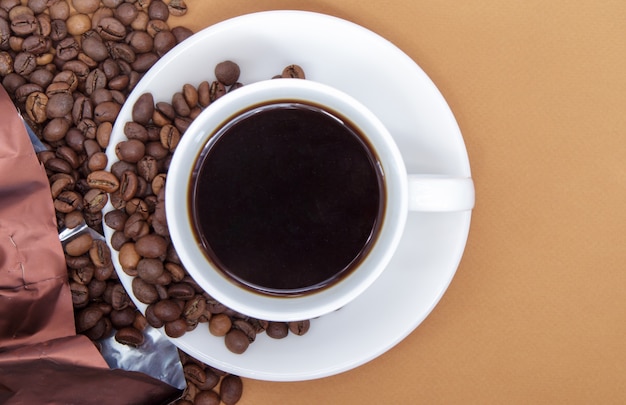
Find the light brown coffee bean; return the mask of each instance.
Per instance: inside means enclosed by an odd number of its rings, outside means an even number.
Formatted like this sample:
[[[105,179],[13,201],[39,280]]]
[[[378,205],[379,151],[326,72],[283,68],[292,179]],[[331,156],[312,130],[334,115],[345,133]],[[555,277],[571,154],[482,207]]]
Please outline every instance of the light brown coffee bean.
[[[187,324],[185,320],[181,318],[175,320],[170,322],[166,322],[164,325],[164,331],[169,337],[176,338],[183,336],[187,330]]]
[[[102,268],[111,266],[112,261],[111,257],[111,253],[106,241],[100,239],[96,239],[92,241],[92,245],[89,250],[89,255],[92,261],[96,267],[100,267]]]
[[[305,75],[304,71],[301,66],[294,64],[293,64],[284,68],[284,69],[281,76],[284,78],[292,78],[305,79]]]
[[[166,255],[168,243],[163,237],[155,234],[149,234],[138,239],[135,244],[135,249],[138,254],[145,258],[153,258],[153,259],[161,257]]]
[[[305,320],[303,321],[296,321],[290,322],[288,323],[289,331],[294,334],[300,336],[305,334],[309,331],[310,327],[310,320]]]
[[[230,318],[226,314],[220,313],[211,317],[209,321],[209,331],[212,335],[217,336],[224,336],[231,330],[232,326],[232,322]]]
[[[65,251],[68,255],[73,256],[80,256],[86,254],[90,249],[93,241],[93,237],[88,233],[84,233],[69,241],[65,246]]]

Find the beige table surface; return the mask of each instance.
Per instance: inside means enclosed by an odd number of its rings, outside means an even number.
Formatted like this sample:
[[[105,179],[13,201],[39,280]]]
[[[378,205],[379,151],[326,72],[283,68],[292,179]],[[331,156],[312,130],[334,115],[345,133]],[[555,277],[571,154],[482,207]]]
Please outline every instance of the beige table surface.
[[[435,310],[410,336],[384,355],[354,370],[320,380],[292,383],[275,383],[245,379],[245,392],[240,404],[501,404],[621,404],[626,403],[626,7],[624,0],[479,1],[366,0],[264,1],[186,0],[191,12],[175,21],[197,30],[233,16],[270,9],[299,9],[326,13],[356,22],[384,36],[413,58],[436,83],[454,112],[465,138],[478,196],[466,251],[454,280]]]

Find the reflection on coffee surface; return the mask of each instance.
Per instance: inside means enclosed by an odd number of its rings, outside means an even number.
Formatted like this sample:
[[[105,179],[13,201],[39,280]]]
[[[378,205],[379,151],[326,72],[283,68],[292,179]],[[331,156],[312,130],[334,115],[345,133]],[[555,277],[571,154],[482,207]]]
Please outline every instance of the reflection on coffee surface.
[[[194,230],[208,257],[226,276],[253,290],[276,295],[298,295],[325,287],[340,280],[352,271],[368,253],[376,238],[385,204],[382,174],[377,158],[362,135],[348,123],[317,107],[298,103],[285,102],[256,107],[232,120],[211,137],[195,164],[191,200]]]

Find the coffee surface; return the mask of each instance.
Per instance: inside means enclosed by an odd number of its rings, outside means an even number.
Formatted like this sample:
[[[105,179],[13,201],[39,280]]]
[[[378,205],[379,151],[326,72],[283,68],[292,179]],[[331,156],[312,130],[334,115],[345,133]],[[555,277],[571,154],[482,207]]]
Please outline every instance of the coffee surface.
[[[282,103],[258,107],[232,121],[210,138],[196,163],[193,193],[191,200],[195,232],[210,260],[229,277],[254,290],[277,295],[296,295],[332,284],[350,272],[367,253],[379,227],[384,206],[384,188],[377,160],[360,134],[345,122],[316,107],[297,103]]]

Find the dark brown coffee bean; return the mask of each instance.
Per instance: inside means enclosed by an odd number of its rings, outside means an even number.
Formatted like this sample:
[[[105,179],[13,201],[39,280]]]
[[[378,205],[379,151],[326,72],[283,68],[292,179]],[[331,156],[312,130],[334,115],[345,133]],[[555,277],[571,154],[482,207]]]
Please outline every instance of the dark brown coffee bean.
[[[226,89],[223,83],[222,83],[218,81],[213,81],[210,86],[209,93],[209,97],[211,102],[215,101],[216,100],[226,94]]]
[[[72,37],[66,37],[57,44],[56,49],[56,57],[63,61],[69,61],[76,58],[80,51],[80,47],[77,41]]]
[[[70,284],[70,290],[72,298],[72,304],[74,308],[82,308],[86,306],[89,302],[89,291],[88,287],[82,284],[71,281]]]
[[[71,279],[76,282],[80,284],[86,285],[90,283],[93,278],[94,272],[94,266],[87,265],[79,268],[71,268]]]
[[[236,354],[241,354],[245,352],[248,348],[250,344],[248,337],[245,333],[238,329],[232,329],[225,335],[225,344],[228,349],[232,352]]]
[[[170,322],[175,320],[179,318],[182,314],[182,310],[180,306],[173,300],[166,299],[156,302],[154,305],[154,315],[156,316],[164,322]]]
[[[24,103],[29,95],[34,92],[43,92],[44,90],[42,87],[34,83],[24,83],[15,89],[15,96],[16,100],[20,103]],[[11,68],[12,70],[12,65]]]
[[[176,26],[171,29],[171,30],[175,37],[177,41],[177,43],[181,43],[182,42],[186,39],[193,35],[193,31],[191,29],[181,26]]]
[[[73,191],[62,191],[57,197],[54,201],[53,204],[56,210],[63,213],[68,213],[75,210],[82,210],[83,206],[83,200],[82,196],[78,193]]]
[[[115,101],[111,101],[102,103],[96,106],[94,110],[94,121],[98,124],[106,122],[114,123],[121,109],[121,105]]]
[[[111,293],[111,305],[114,310],[123,310],[126,308],[131,308],[131,302],[126,291],[122,285],[118,283],[113,286]],[[133,307],[133,312],[135,312],[134,309]]]
[[[289,329],[287,323],[283,322],[269,322],[266,331],[267,335],[272,338],[277,339],[281,339],[286,337],[289,333]]]
[[[293,64],[284,68],[284,69],[281,76],[284,78],[292,78],[305,79],[305,75],[304,71],[301,66],[294,64]]]
[[[139,140],[133,139],[132,139],[118,143],[115,150],[118,158],[121,160],[131,163],[135,163],[139,161],[145,154],[145,144]]]
[[[135,244],[135,248],[138,254],[145,258],[158,258],[166,254],[168,242],[162,237],[158,235],[154,234],[149,234],[138,239]]]
[[[44,166],[49,170],[56,173],[65,173],[67,174],[72,173],[72,168],[70,164],[66,160],[59,158],[55,157],[50,159],[49,159],[44,162]]]
[[[212,335],[220,337],[220,336],[224,336],[231,330],[232,326],[232,321],[228,315],[221,313],[212,316],[209,321],[209,331]]]
[[[154,101],[153,97],[151,93],[143,93],[137,100],[133,106],[132,111],[132,117],[133,121],[143,125],[147,125],[150,121],[154,112]]]
[[[206,313],[206,300],[203,296],[199,295],[194,295],[193,298],[189,299],[185,304],[183,311],[183,316],[188,320],[199,320],[202,315]]]
[[[84,217],[82,212],[78,211],[73,211],[71,212],[66,214],[65,217],[65,226],[70,229],[73,229],[81,225],[84,221]]]
[[[32,35],[24,39],[21,47],[22,51],[30,53],[34,55],[38,56],[49,51],[52,43],[49,37],[47,37],[40,35]]]
[[[161,260],[149,258],[142,258],[137,265],[138,276],[145,281],[151,283],[155,283],[159,277],[163,274],[164,270],[163,262]]]
[[[152,0],[149,5],[148,10],[148,15],[151,20],[157,20],[166,21],[169,17],[169,10],[166,4],[161,0]]]
[[[105,191],[98,189],[93,188],[89,190],[84,197],[84,209],[88,212],[94,213],[99,212],[104,208],[108,201],[108,195]]]
[[[12,63],[12,59],[7,52],[0,52],[0,75],[4,76],[1,84],[6,88],[7,92],[15,94],[18,88],[26,83],[26,79],[20,75],[16,73],[12,72],[13,68]],[[32,85],[38,88],[42,89],[44,87],[33,81]],[[6,74],[5,72],[3,75],[2,71],[6,72],[7,67],[11,73]],[[9,61],[5,60],[9,58]],[[7,62],[10,65],[6,65]]]
[[[119,189],[120,185],[120,181],[112,173],[105,170],[98,170],[90,173],[87,177],[87,183],[90,188],[98,189],[104,191],[108,193],[113,193]]]
[[[127,74],[132,77],[135,73],[132,69],[131,65],[136,59],[136,54],[134,50],[128,44],[120,42],[115,42],[109,41],[107,44],[110,55],[119,62],[124,62],[128,64]]]
[[[237,319],[233,321],[233,327],[242,331],[247,336],[250,343],[254,342],[256,338],[256,328],[249,322],[243,319]]]
[[[107,336],[112,331],[112,326],[108,318],[103,317],[91,328],[81,333],[86,336],[93,341],[101,339]]]
[[[169,337],[176,338],[183,336],[187,330],[187,324],[184,319],[180,318],[170,322],[166,322],[164,326],[164,331]]]
[[[92,261],[96,267],[107,267],[111,266],[111,253],[109,248],[105,241],[100,239],[96,239],[92,241],[92,245],[89,250],[89,255]]]
[[[121,176],[120,183],[120,188],[121,198],[125,201],[129,201],[134,198],[137,193],[139,185],[139,182],[137,174],[127,169]]]
[[[158,164],[157,160],[153,157],[148,155],[143,156],[137,163],[137,174],[141,177],[147,181],[145,182],[151,183],[152,181],[159,172]]]
[[[43,88],[45,88],[53,81],[54,75],[50,70],[43,68],[38,68],[30,75],[29,79],[31,83],[35,83]]]
[[[157,33],[154,37],[154,50],[158,56],[162,56],[172,49],[177,44],[176,39],[174,35],[170,30],[164,30]]]
[[[72,109],[74,105],[74,100],[71,94],[67,93],[58,93],[60,94],[55,94],[50,97],[47,104],[47,116],[49,119],[56,118],[61,118],[66,116],[71,113]]]
[[[36,56],[29,52],[19,52],[15,57],[13,61],[13,68],[15,72],[21,75],[26,76],[30,75],[37,67]]]
[[[190,107],[185,98],[182,92],[175,92],[172,98],[172,106],[176,114],[180,116],[189,116],[191,111]]]
[[[150,233],[149,225],[148,224],[141,213],[135,213],[130,215],[125,224],[124,233],[126,236],[134,240],[136,240]]]
[[[111,210],[105,214],[104,219],[105,223],[111,228],[118,231],[123,231],[125,222],[129,216],[122,210]]]
[[[68,120],[64,118],[52,118],[44,127],[42,135],[43,139],[49,142],[54,142],[59,141],[63,138],[70,128],[70,124]]]
[[[237,403],[241,398],[243,391],[243,384],[242,379],[238,376],[230,374],[222,378],[220,385],[220,397],[222,402],[227,405],[233,405]]]
[[[106,17],[101,19],[96,28],[96,30],[103,40],[114,41],[119,41],[123,40],[126,35],[126,27],[117,19],[113,17]]]
[[[215,73],[216,79],[222,83],[226,86],[230,86],[237,82],[239,78],[240,74],[240,70],[239,66],[235,63],[229,60],[218,63],[215,68]]]
[[[51,28],[50,39],[55,42],[59,42],[67,37],[68,33],[67,26],[65,20],[59,19],[51,19]]]
[[[204,369],[200,365],[193,363],[188,363],[183,366],[183,372],[185,377],[187,381],[189,381],[194,384],[199,385],[203,385],[206,381],[206,375]]]
[[[196,394],[193,401],[193,405],[220,405],[221,401],[219,395],[215,391],[208,389],[210,390],[202,390]]]
[[[306,334],[310,328],[310,322],[309,320],[305,320],[303,321],[296,321],[290,322],[288,323],[289,331],[294,334],[300,336]]]
[[[118,309],[113,309],[110,315],[110,319],[114,328],[119,329],[132,325],[135,319],[135,315],[136,311],[135,308],[127,307],[122,309],[116,310]]]
[[[78,334],[93,327],[104,315],[101,309],[97,307],[92,306],[88,306],[80,311],[76,314],[76,327]]]
[[[167,291],[168,297],[175,299],[185,300],[189,300],[193,298],[196,294],[194,288],[190,284],[183,282],[177,282],[169,285]],[[171,273],[167,272],[167,273],[171,278]],[[206,308],[206,302],[205,305]]]
[[[145,73],[158,61],[159,57],[156,53],[150,52],[146,52],[138,54],[134,62],[132,62],[132,68],[136,71],[140,73]]]
[[[108,163],[108,158],[105,152],[97,152],[88,158],[88,169],[93,172],[94,171],[104,170]]]
[[[24,37],[35,32],[38,27],[38,22],[36,17],[31,13],[24,13],[17,15],[11,19],[11,29],[16,35]]]
[[[128,326],[118,330],[115,335],[115,340],[122,344],[130,346],[135,347],[141,346],[145,340],[145,337],[141,331],[132,326]]]
[[[82,95],[80,95],[74,100],[73,105],[71,112],[72,118],[74,123],[77,123],[85,119],[93,119],[93,105],[90,99]]]
[[[155,286],[146,282],[142,278],[138,277],[134,277],[132,281],[132,289],[133,293],[137,300],[145,304],[151,304],[156,302],[159,298],[158,293]],[[147,319],[150,320],[150,318]]]

